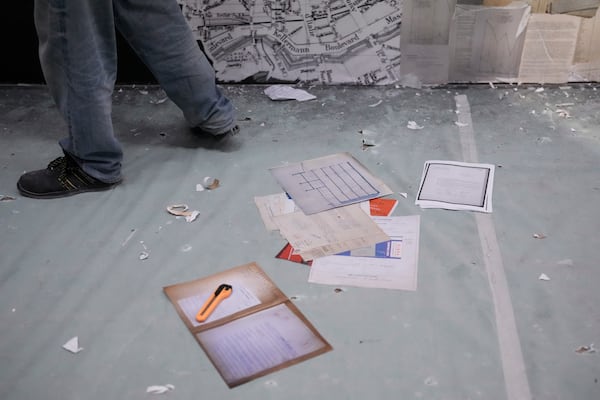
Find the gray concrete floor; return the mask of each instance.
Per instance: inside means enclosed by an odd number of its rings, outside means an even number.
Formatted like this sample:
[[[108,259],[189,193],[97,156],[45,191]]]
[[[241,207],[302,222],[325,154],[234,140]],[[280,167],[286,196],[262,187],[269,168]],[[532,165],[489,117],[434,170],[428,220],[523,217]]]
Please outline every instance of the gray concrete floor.
[[[537,86],[459,86],[419,90],[389,87],[316,87],[307,89],[319,98],[309,102],[273,102],[263,95],[261,86],[227,86],[223,88],[236,104],[242,129],[237,146],[219,150],[189,131],[178,109],[169,101],[156,102],[164,96],[157,87],[122,87],[114,95],[114,123],[125,149],[124,182],[113,190],[56,200],[32,200],[17,195],[15,182],[23,171],[41,168],[60,153],[56,143],[66,129],[44,87],[0,86],[0,195],[16,197],[0,203],[0,398],[5,400],[38,399],[144,399],[156,396],[144,393],[148,385],[172,383],[176,389],[163,396],[172,399],[448,399],[565,399],[592,400],[600,398],[600,354],[578,354],[576,348],[600,342],[600,239],[600,90],[598,85],[582,84],[536,91]],[[285,243],[277,233],[266,232],[252,198],[282,191],[268,171],[268,167],[345,151],[350,152],[395,191],[399,204],[394,215],[422,215],[417,292],[351,288],[336,293],[333,287],[307,283],[308,267],[273,258]],[[230,390],[179,319],[161,287],[201,277],[255,260],[333,346],[333,351]],[[478,161],[497,165],[490,227],[499,247],[501,272],[490,270],[488,249],[482,248],[482,230],[474,213],[421,209],[413,204],[425,160],[464,160],[454,97],[464,93],[470,104]],[[166,205],[184,202],[202,213],[192,224],[166,214]],[[211,192],[195,192],[195,186],[206,176],[219,178],[223,186]],[[514,314],[515,354],[501,342],[511,329],[503,304]],[[360,129],[375,131],[376,146],[362,151]],[[78,335],[83,351],[75,355],[60,348],[70,337]],[[417,131],[405,128],[410,119],[426,128]],[[150,256],[146,261],[138,258],[145,245]],[[518,389],[505,377],[516,374]],[[504,276],[507,290],[497,293]],[[570,118],[559,115],[558,109],[568,110]],[[548,274],[550,281],[538,280],[540,273]],[[517,370],[520,358],[526,370]],[[535,232],[547,238],[534,239]]]

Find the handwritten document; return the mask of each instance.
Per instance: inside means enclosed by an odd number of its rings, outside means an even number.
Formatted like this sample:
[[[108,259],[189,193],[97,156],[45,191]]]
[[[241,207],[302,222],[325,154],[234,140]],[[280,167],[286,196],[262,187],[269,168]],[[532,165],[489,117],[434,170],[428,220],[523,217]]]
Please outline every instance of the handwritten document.
[[[302,320],[285,305],[279,305],[209,330],[197,334],[197,338],[204,346],[207,353],[226,382],[237,382],[278,366],[282,364],[318,351],[325,346],[325,342],[317,336],[306,326]]]
[[[165,287],[163,290],[174,306],[181,319],[215,366],[229,387],[234,387],[259,377],[332,350],[332,348],[292,302],[283,293],[256,263],[249,263],[202,278]],[[221,302],[207,321],[201,324],[195,323],[195,314],[210,293],[207,288],[213,288],[224,281],[232,285],[233,293]]]
[[[306,215],[300,211],[273,217],[282,235],[292,245],[297,253],[305,260],[309,260],[357,248],[365,247],[380,242],[389,240],[389,238],[361,208],[360,204],[354,204],[345,207],[341,207],[311,215]]]
[[[391,239],[386,242],[379,243],[369,248],[349,252],[344,255],[336,255],[315,259],[310,269],[309,282],[333,285],[344,285],[362,287],[408,290],[417,290],[417,273],[419,242],[420,216],[414,216],[382,217],[373,217],[374,220]]]
[[[340,153],[332,155],[304,161],[270,169],[271,173],[282,187],[291,197],[302,211],[308,215],[335,208],[357,203],[392,193],[390,189],[381,181],[371,174],[361,163],[348,153]]]
[[[467,210],[484,212],[488,213],[492,212],[492,194],[494,174],[494,165],[489,164],[469,163],[433,160],[425,163],[424,169],[417,197],[415,204],[423,208],[441,208],[455,210]]]

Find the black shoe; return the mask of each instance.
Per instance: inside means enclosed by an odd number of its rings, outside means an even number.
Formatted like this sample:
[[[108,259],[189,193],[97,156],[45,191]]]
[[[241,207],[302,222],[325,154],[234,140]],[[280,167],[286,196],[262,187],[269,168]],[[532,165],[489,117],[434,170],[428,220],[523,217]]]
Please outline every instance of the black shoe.
[[[111,183],[104,183],[90,176],[86,173],[73,161],[67,155],[56,159],[49,163],[46,169],[33,171],[23,174],[17,183],[17,187],[22,196],[35,198],[48,199],[65,197],[85,192],[98,191],[107,190],[121,182]]]

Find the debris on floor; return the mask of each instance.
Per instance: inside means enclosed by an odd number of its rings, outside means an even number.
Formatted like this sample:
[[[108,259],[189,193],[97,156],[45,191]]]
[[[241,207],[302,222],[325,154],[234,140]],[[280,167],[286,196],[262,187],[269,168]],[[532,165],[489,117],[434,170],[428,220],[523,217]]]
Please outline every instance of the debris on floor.
[[[532,236],[533,238],[538,239],[545,239],[547,236],[545,234],[539,233],[534,233]]]
[[[196,185],[196,191],[213,190],[219,187],[220,186],[220,182],[218,179],[207,176],[203,178],[203,182]]]
[[[165,385],[156,385],[148,386],[146,390],[146,393],[157,394],[162,394],[166,393],[175,389],[175,386],[171,384],[167,384]]]
[[[550,279],[550,277],[544,273],[541,273],[538,279],[541,280],[545,281],[549,281]]]
[[[591,354],[596,353],[596,350],[593,343],[589,345],[583,345],[576,349],[575,352],[579,354]]]
[[[317,97],[301,89],[297,89],[290,86],[284,85],[273,85],[266,88],[263,92],[272,100],[296,100],[301,102],[315,99]]]
[[[411,120],[411,121],[408,122],[407,127],[408,129],[415,130],[420,130],[424,128],[424,126],[421,126],[416,123],[416,122]]]
[[[185,204],[178,204],[174,205],[167,206],[167,212],[173,215],[178,216],[184,216],[187,222],[193,222],[200,215],[199,211],[195,210],[189,211],[189,207]]]
[[[15,198],[11,196],[5,195],[0,195],[0,202],[12,201],[16,199]]]
[[[66,350],[74,354],[76,354],[83,350],[83,348],[79,347],[78,340],[78,336],[75,336],[65,343],[62,347]]]

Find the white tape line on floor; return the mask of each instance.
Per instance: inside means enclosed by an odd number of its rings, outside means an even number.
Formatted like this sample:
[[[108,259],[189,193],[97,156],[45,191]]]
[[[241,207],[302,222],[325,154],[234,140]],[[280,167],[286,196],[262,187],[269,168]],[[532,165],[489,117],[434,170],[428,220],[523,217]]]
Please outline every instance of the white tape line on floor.
[[[495,317],[506,390],[508,400],[528,400],[532,399],[512,304],[499,245],[497,240],[494,222],[491,214],[475,213],[475,217],[483,252],[483,256],[493,300],[495,311]],[[466,95],[456,95],[455,100],[458,113],[458,123],[463,157],[465,162],[479,162],[477,152],[469,102]]]

